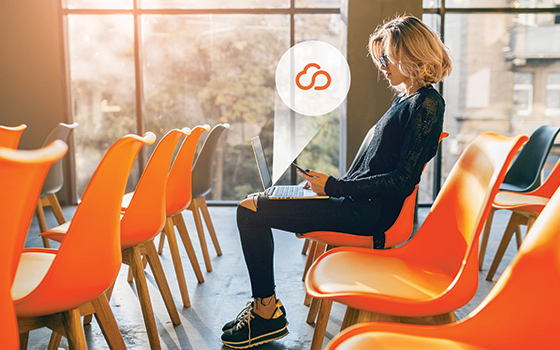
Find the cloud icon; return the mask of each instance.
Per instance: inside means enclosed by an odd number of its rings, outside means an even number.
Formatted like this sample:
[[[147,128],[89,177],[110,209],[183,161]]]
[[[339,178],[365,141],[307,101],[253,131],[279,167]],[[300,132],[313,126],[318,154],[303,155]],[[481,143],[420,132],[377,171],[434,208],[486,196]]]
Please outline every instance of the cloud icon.
[[[318,64],[314,63],[310,63],[305,66],[303,70],[296,75],[295,81],[297,86],[302,90],[308,90],[312,88],[315,84],[316,77],[319,75],[324,75],[328,81],[322,86],[315,86],[314,89],[317,90],[325,90],[330,86],[331,82],[331,77],[329,73],[323,70],[319,70],[322,68]],[[311,79],[311,83],[307,86],[303,86],[300,82],[300,78],[306,74],[307,74],[308,69],[312,67],[318,69],[313,75]]]

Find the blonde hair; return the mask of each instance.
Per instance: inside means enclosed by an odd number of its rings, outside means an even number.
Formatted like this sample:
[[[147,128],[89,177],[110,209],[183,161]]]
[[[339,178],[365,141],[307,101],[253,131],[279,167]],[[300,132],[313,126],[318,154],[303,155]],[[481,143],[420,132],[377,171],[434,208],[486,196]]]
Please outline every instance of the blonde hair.
[[[404,76],[411,78],[413,82],[422,86],[439,82],[446,76],[450,74],[452,67],[452,60],[448,49],[439,38],[438,34],[416,17],[408,15],[399,15],[377,27],[370,37],[368,48],[376,63],[382,54],[387,55],[389,60],[399,69]]]

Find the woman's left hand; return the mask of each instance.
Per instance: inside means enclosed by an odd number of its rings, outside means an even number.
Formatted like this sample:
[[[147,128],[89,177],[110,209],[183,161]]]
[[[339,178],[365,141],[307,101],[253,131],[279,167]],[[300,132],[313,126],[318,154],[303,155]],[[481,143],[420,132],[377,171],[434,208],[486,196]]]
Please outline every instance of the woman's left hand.
[[[307,170],[309,171],[306,173],[299,172],[302,176],[307,182],[304,187],[313,191],[318,195],[326,195],[325,190],[325,185],[330,175],[324,173],[311,170]]]

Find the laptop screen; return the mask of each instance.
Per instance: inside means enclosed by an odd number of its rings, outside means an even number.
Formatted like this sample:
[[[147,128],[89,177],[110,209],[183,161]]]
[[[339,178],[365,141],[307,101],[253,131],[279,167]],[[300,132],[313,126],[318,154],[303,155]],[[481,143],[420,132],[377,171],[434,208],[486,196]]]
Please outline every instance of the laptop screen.
[[[272,186],[272,182],[269,170],[267,165],[266,160],[260,138],[258,135],[251,140],[256,160],[262,183],[265,190]]]

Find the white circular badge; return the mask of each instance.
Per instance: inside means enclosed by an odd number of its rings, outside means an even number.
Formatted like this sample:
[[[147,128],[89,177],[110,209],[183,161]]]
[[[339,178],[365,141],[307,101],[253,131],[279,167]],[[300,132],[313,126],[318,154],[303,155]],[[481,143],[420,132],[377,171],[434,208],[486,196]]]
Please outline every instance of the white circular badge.
[[[320,41],[307,41],[298,44],[289,49],[281,58],[276,69],[276,85],[279,95],[284,103],[295,112],[308,116],[314,116],[323,115],[336,109],[345,99],[350,87],[350,71],[347,61],[340,51],[331,45]]]

